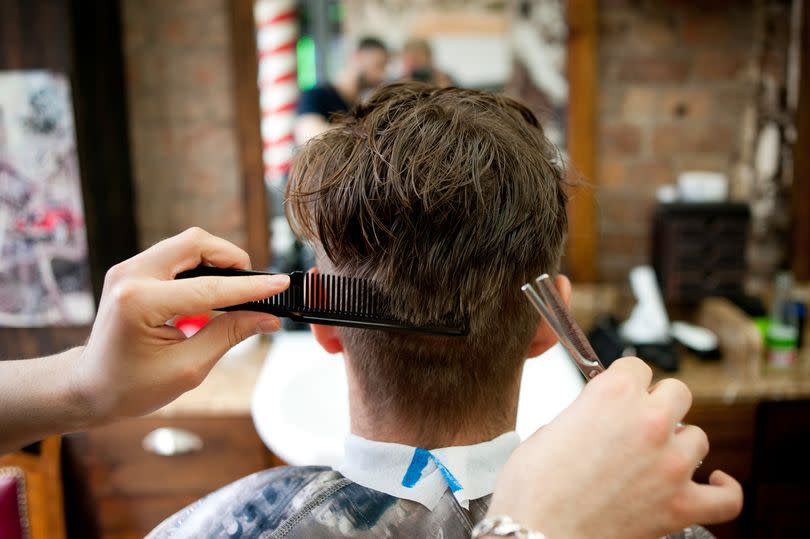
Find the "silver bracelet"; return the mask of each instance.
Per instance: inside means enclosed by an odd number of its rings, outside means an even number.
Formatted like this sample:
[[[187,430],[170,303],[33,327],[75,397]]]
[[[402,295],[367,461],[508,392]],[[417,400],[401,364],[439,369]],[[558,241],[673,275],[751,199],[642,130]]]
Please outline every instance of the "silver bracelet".
[[[513,537],[517,539],[547,539],[543,533],[529,529],[512,520],[510,516],[500,515],[499,516],[487,517],[480,521],[472,530],[471,539],[478,539],[490,535],[500,537]]]

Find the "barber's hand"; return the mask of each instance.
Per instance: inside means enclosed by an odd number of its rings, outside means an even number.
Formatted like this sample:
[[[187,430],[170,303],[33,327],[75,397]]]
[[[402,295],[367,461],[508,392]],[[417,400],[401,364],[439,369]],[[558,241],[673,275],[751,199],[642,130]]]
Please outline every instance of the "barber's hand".
[[[635,539],[658,538],[692,525],[725,522],[736,517],[742,508],[742,489],[736,480],[718,469],[711,474],[708,485],[694,483],[692,475],[710,449],[706,434],[696,426],[676,427],[691,407],[691,393],[683,383],[670,379],[661,381],[651,388],[651,369],[638,358],[622,358],[588,384],[579,398],[556,419],[536,433],[516,450],[502,472],[489,511],[492,516],[505,514],[525,526],[542,532],[552,539]]]
[[[272,332],[280,328],[280,320],[272,315],[253,312],[230,312],[216,317],[192,337],[186,338],[180,330],[165,323],[174,317],[198,313],[224,306],[265,298],[283,291],[289,286],[288,276],[207,277],[173,280],[177,274],[203,263],[219,267],[250,268],[249,256],[237,247],[200,229],[190,229],[179,235],[165,240],[138,255],[111,268],[107,274],[96,320],[88,343],[64,374],[72,377],[72,387],[84,407],[90,424],[104,422],[120,417],[141,415],[155,410],[200,384],[220,357],[230,348],[253,334]]]

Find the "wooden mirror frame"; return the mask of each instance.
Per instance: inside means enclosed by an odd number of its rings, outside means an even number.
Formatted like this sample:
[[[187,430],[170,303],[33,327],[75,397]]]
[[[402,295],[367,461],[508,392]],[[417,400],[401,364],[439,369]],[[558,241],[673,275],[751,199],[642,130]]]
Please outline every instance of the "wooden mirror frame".
[[[253,267],[259,269],[266,268],[270,262],[269,241],[269,214],[264,176],[263,151],[260,127],[261,117],[258,82],[258,56],[255,31],[254,4],[256,0],[229,0],[230,27],[235,107],[235,120],[239,144],[239,158],[243,190],[243,202],[245,210],[246,243],[245,248],[251,258]]]
[[[576,282],[595,282],[598,276],[597,251],[598,229],[595,210],[596,170],[596,144],[597,122],[596,99],[597,77],[596,65],[597,17],[595,0],[568,0],[566,9],[569,31],[567,58],[569,87],[567,138],[566,142],[573,173],[579,184],[571,188],[568,207],[569,225],[569,237],[566,248],[567,268],[572,280]]]
[[[566,250],[568,271],[575,282],[591,282],[597,279],[596,253],[598,232],[595,210],[595,182],[596,160],[595,146],[596,126],[596,89],[597,77],[595,61],[597,33],[595,0],[568,0],[566,8],[569,30],[568,53],[569,104],[568,108],[567,143],[573,172],[588,183],[572,187],[569,205],[569,239]],[[229,0],[233,63],[233,72],[236,118],[239,136],[246,226],[247,248],[255,267],[265,267],[269,261],[268,210],[263,177],[262,146],[259,123],[260,115],[257,76],[258,65],[253,8],[255,0]]]

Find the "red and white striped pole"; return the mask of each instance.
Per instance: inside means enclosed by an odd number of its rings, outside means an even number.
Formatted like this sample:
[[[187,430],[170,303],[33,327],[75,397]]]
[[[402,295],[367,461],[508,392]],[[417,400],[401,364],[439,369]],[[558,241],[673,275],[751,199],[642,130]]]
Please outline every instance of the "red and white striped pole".
[[[297,19],[295,0],[260,0],[255,3],[254,14],[257,30],[257,42],[259,62],[258,71],[261,113],[261,131],[263,143],[263,158],[265,169],[265,181],[269,187],[280,188],[283,180],[290,168],[294,147],[294,128],[295,114],[298,92],[296,61]]]

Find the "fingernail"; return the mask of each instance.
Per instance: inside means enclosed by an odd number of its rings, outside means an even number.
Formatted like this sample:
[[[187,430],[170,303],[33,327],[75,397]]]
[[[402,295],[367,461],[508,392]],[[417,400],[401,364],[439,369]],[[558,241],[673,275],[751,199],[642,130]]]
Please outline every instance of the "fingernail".
[[[267,277],[268,284],[274,287],[288,287],[290,282],[289,276],[285,274],[278,274],[276,275],[272,275]]]
[[[274,317],[264,319],[257,323],[257,329],[258,333],[273,333],[279,330],[281,326],[281,322],[280,319]]]

